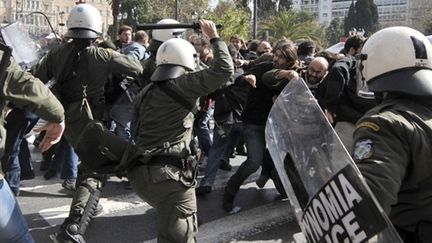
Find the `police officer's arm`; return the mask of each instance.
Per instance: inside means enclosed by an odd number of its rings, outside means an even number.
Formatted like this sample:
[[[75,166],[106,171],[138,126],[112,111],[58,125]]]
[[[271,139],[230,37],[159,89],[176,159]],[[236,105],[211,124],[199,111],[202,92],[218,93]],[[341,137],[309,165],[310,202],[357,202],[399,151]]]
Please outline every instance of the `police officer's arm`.
[[[34,113],[49,123],[42,129],[47,131],[46,135],[39,148],[43,151],[47,150],[53,144],[59,141],[62,135],[64,128],[64,110],[62,105],[46,86],[41,81],[30,74],[30,73],[22,71],[20,67],[13,61],[12,61],[10,66],[7,68],[7,72],[3,87],[2,92],[6,99],[18,107]]]
[[[114,74],[119,75],[124,75],[136,78],[143,73],[143,68],[140,62],[136,58],[125,55],[111,50],[101,49],[97,51],[101,52],[100,53],[100,58],[109,63],[108,67],[110,71]]]
[[[397,202],[397,196],[408,166],[410,162],[410,143],[406,135],[401,131],[406,131],[405,125],[411,126],[406,122],[393,119],[385,118],[374,115],[360,120],[354,135],[354,146],[353,157],[372,191],[387,214],[390,212],[391,206]]]
[[[214,55],[214,59],[212,65],[207,69],[192,73],[187,74],[176,80],[180,89],[191,97],[199,97],[215,90],[229,80],[234,71],[233,62],[225,42],[219,38],[215,25],[212,21],[200,20],[200,24],[202,31],[210,40]]]

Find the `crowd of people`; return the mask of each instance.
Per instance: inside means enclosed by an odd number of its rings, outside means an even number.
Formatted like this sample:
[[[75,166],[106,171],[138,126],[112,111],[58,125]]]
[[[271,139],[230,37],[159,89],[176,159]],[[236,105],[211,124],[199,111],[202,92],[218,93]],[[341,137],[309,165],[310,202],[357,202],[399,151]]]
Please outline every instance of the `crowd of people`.
[[[271,178],[281,199],[287,197],[266,145],[265,128],[272,105],[279,94],[290,80],[302,78],[316,99],[326,117],[359,167],[373,192],[405,242],[423,243],[432,241],[432,201],[431,197],[432,169],[432,102],[432,46],[423,34],[407,27],[387,28],[372,35],[368,40],[359,35],[349,36],[341,53],[331,53],[321,49],[311,39],[294,42],[287,37],[273,42],[266,40],[251,40],[246,43],[240,35],[234,35],[226,42],[221,39],[213,21],[200,19],[201,34],[186,35],[186,29],[155,29],[148,33],[141,30],[134,33],[132,27],[126,25],[119,27],[118,40],[112,42],[101,38],[102,22],[99,11],[89,4],[81,3],[72,8],[63,42],[49,51],[30,72],[23,71],[3,53],[8,62],[0,62],[0,73],[3,87],[1,97],[4,112],[2,118],[7,135],[2,133],[2,166],[0,172],[0,242],[33,242],[14,196],[19,196],[20,180],[35,178],[26,137],[40,118],[45,121],[38,139],[43,158],[40,170],[47,170],[43,177],[48,180],[60,173],[63,187],[74,192],[69,214],[56,233],[50,236],[54,242],[84,242],[85,231],[92,218],[101,210],[98,201],[107,176],[127,177],[133,190],[145,201],[157,210],[158,242],[194,242],[198,227],[197,198],[210,193],[219,169],[231,171],[230,158],[238,154],[245,155],[245,160],[226,183],[220,204],[227,213],[235,213],[236,195],[247,178],[261,169],[256,185],[262,189]],[[176,20],[164,19],[157,24],[177,24]],[[100,151],[95,155],[87,148],[95,144]],[[49,89],[42,84],[53,80],[55,84]]]

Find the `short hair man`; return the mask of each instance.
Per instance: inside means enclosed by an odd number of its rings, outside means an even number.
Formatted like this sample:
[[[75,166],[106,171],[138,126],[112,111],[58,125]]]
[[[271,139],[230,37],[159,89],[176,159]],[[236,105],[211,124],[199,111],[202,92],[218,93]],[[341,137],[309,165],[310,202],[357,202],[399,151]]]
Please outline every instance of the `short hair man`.
[[[146,48],[148,47],[149,43],[149,37],[147,33],[143,30],[140,30],[135,33],[135,39],[134,37],[135,42],[136,42],[142,45]]]
[[[355,128],[355,124],[361,116],[362,116],[370,109],[376,105],[375,98],[360,95],[358,88],[357,69],[358,63],[355,56],[360,53],[365,40],[362,36],[356,35],[348,38],[344,48],[346,53],[345,57],[339,60],[333,65],[325,79],[323,84],[325,89],[321,103],[325,111],[326,116],[331,124],[333,124],[337,133],[349,152],[352,148],[352,134]]]

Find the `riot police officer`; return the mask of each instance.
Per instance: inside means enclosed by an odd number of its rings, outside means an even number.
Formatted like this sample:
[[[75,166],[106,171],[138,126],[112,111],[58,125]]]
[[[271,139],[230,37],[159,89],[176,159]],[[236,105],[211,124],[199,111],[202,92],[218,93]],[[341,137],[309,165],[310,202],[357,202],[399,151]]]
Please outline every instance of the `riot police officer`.
[[[0,110],[5,111],[7,102],[11,102],[17,106],[33,112],[43,119],[50,122],[39,130],[47,130],[39,147],[42,152],[48,150],[54,143],[59,142],[64,130],[64,110],[61,104],[43,83],[26,72],[22,71],[23,70],[2,51],[0,55],[2,59],[0,63],[0,79],[2,92],[0,94]],[[34,242],[28,229],[27,223],[23,217],[16,199],[8,185],[0,165],[0,203],[1,207],[0,218],[0,242],[5,242],[28,243]],[[3,157],[6,134],[4,127],[4,121],[5,117],[8,112],[0,112],[0,157]]]
[[[405,242],[423,243],[432,242],[432,146],[432,46],[424,35],[413,29],[406,27],[392,27],[378,31],[367,40],[362,50],[360,67],[363,78],[369,88],[382,101],[379,105],[368,112],[358,121],[354,135],[354,147],[352,155],[369,186]]]
[[[94,153],[94,151],[84,152],[86,148],[81,147],[89,136],[83,135],[93,120],[102,120],[105,107],[104,87],[110,73],[135,77],[139,76],[143,71],[139,61],[108,49],[98,48],[91,43],[100,36],[102,28],[102,20],[99,11],[94,7],[88,4],[83,3],[77,5],[72,9],[67,21],[68,30],[64,35],[71,40],[53,49],[35,66],[34,74],[45,82],[51,79],[56,80],[53,90],[57,95],[65,108],[67,129],[65,131],[66,138],[74,148],[81,160],[76,188],[69,215],[65,220],[58,232],[50,237],[56,242],[85,242],[82,236],[90,220],[94,216],[101,189],[103,175],[93,172],[89,165],[99,162],[91,159],[88,153]]]
[[[194,73],[198,64],[198,58],[194,47],[185,40],[176,38],[165,41],[159,48],[156,55],[156,63],[157,67],[151,78],[151,84],[143,89],[137,99],[136,112],[132,124],[132,136],[136,144],[145,154],[128,173],[128,178],[137,194],[157,210],[158,242],[194,242],[197,231],[197,207],[194,187],[196,183],[193,175],[196,169],[196,163],[189,159],[190,149],[189,145],[192,138],[193,114],[193,107],[199,97],[215,90],[221,85],[228,81],[233,71],[233,64],[226,45],[219,37],[214,23],[210,21],[200,20],[200,25],[203,33],[209,38],[212,45],[215,57],[212,67]]]

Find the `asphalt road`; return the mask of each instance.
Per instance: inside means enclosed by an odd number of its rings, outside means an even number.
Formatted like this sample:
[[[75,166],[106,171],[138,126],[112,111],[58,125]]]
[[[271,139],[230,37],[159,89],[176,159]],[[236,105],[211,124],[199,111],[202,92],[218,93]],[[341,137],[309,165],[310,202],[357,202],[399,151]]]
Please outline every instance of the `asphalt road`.
[[[225,212],[221,206],[223,187],[230,176],[244,160],[245,156],[238,156],[230,161],[234,170],[230,172],[219,170],[213,192],[203,197],[198,197],[199,233],[197,237],[198,242],[295,242],[293,235],[300,231],[295,220],[289,201],[277,199],[278,194],[271,182],[261,189],[256,186],[255,181],[258,176],[257,172],[245,182],[235,200],[235,205],[241,207],[241,212],[231,215]],[[156,214],[155,210],[136,196],[134,192],[126,187],[125,179],[121,180],[115,177],[111,177],[104,188],[100,202],[104,208],[104,212],[93,220],[87,230],[85,237],[88,243],[111,243],[156,242],[157,237],[156,224]],[[46,181],[39,169],[39,162],[35,162],[34,165],[37,175],[35,179],[22,182],[21,194],[18,198],[19,203],[31,230],[32,235],[37,243],[45,243],[50,242],[49,235],[56,231],[68,213],[72,195],[61,187],[62,180],[56,178]],[[33,150],[32,156],[35,161],[40,161],[40,154]]]

